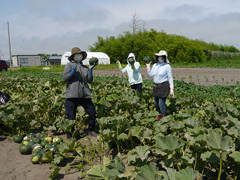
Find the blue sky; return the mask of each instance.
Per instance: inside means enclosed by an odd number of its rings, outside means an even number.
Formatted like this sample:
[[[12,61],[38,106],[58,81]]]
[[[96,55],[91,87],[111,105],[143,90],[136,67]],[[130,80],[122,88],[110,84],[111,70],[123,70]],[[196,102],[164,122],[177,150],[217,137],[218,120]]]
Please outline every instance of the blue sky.
[[[126,31],[132,31],[130,26],[133,14],[137,13],[140,20],[146,30],[154,29],[158,31],[164,31],[168,34],[182,35],[191,39],[199,39],[208,42],[213,42],[217,44],[232,45],[240,49],[240,0],[168,0],[170,1],[159,0],[84,0],[0,0],[0,58],[5,59],[9,59],[7,21],[10,25],[11,49],[12,55],[21,54],[55,53],[62,54],[67,51],[70,51],[72,47],[78,46],[83,50],[88,51],[88,47],[97,41],[98,36],[105,38],[111,36],[116,37]]]

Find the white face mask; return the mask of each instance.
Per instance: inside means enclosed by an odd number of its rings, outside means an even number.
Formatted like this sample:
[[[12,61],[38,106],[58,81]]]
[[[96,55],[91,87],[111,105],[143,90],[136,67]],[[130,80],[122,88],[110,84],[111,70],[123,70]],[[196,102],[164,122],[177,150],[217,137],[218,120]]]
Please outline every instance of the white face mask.
[[[74,56],[74,60],[78,62],[80,62],[83,58],[83,57],[82,53],[78,54],[75,54]]]
[[[164,61],[164,59],[161,55],[159,58],[158,56],[158,61],[159,63],[163,63]]]

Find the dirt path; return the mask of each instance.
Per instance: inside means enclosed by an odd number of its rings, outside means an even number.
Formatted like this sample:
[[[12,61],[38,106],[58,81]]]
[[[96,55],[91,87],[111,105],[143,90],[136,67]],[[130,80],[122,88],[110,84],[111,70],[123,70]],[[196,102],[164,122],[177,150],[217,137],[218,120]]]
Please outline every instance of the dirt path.
[[[0,159],[0,179],[3,180],[47,180],[49,175],[49,165],[47,164],[37,165],[33,165],[31,162],[31,155],[21,155],[19,151],[19,144],[15,143],[10,140],[3,137],[1,137],[0,140],[0,154],[1,152]]]
[[[32,164],[31,159],[32,155],[21,155],[19,151],[19,144],[12,141],[12,139],[2,135],[0,135],[0,180],[48,180],[49,174],[49,167],[50,165],[46,163],[44,164]],[[72,172],[66,172],[66,169],[62,168],[58,174],[56,178],[56,180],[79,180],[80,174],[80,172],[70,173]],[[66,139],[66,135],[61,135],[61,136],[65,141]]]
[[[223,69],[215,68],[172,68],[172,72],[173,74],[174,80],[181,80],[187,82],[192,82],[198,85],[235,85],[240,82],[240,69],[235,69],[227,68]],[[126,73],[122,74],[118,69],[112,69],[108,70],[94,70],[94,74],[97,75],[101,76],[112,75],[114,74],[118,76],[122,76],[126,77],[127,75]],[[148,79],[146,68],[141,68],[141,72],[143,76],[144,79]]]

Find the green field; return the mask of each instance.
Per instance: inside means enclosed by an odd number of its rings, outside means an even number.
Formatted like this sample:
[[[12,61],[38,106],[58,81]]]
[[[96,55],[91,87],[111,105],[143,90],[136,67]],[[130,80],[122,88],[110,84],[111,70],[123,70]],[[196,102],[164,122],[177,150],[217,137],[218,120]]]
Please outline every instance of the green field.
[[[143,94],[138,94],[130,89],[127,79],[115,77],[95,77],[93,82],[90,86],[92,91],[92,99],[97,111],[98,129],[100,133],[97,142],[92,142],[88,145],[84,145],[75,139],[69,139],[59,145],[59,151],[54,152],[54,157],[51,162],[50,178],[54,178],[62,167],[61,163],[70,157],[79,160],[79,164],[67,168],[77,168],[81,177],[93,179],[134,179],[138,180],[145,179],[174,179],[178,180],[187,179],[199,179],[206,177],[220,180],[228,178],[236,179],[240,178],[240,122],[240,86],[216,86],[208,87],[185,83],[181,81],[175,81],[175,98],[168,97],[167,102],[168,115],[159,121],[154,118],[159,114],[155,111],[152,93],[152,80],[143,80]],[[7,106],[0,107],[0,122],[9,128],[5,134],[10,137],[16,134],[28,134],[36,130],[43,132],[48,131],[55,133],[70,130],[73,125],[76,129],[75,134],[81,133],[87,125],[87,114],[79,106],[76,120],[70,121],[65,119],[65,110],[64,106],[66,85],[62,80],[62,74],[38,72],[36,66],[35,73],[18,70],[0,74],[1,91],[10,93],[11,99]]]

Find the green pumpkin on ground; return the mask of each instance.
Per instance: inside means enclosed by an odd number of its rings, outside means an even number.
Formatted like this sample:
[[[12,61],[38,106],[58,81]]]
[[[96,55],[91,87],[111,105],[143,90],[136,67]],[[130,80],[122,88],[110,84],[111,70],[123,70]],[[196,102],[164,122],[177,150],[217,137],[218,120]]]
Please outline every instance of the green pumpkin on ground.
[[[53,153],[50,151],[43,153],[42,156],[41,160],[46,163],[50,163],[53,159]]]
[[[34,144],[31,146],[32,150],[37,147],[42,147],[41,144],[37,143],[35,144]]]
[[[53,138],[50,136],[48,136],[44,138],[44,141],[50,143],[52,142]]]
[[[19,150],[19,152],[23,155],[31,154],[31,147],[27,145],[26,146],[22,145],[20,145]]]
[[[41,132],[38,137],[42,140],[49,135],[45,132]]]
[[[13,141],[16,143],[21,143],[24,137],[23,135],[14,135],[13,137]]]
[[[59,143],[63,142],[63,138],[62,137],[58,137],[58,136],[54,138],[53,139],[53,144],[54,142]]]
[[[33,155],[37,154],[41,152],[43,148],[40,146],[35,146],[32,150],[32,155]]]
[[[21,144],[27,146],[29,144],[29,140],[22,140]]]
[[[41,139],[38,137],[34,138],[31,140],[35,143],[41,143]]]
[[[49,144],[49,143],[43,140],[41,143],[40,143],[43,148],[45,148],[46,145]]]
[[[42,155],[41,153],[36,153],[38,154],[33,155],[31,159],[31,162],[34,164],[38,164],[40,162]]]

